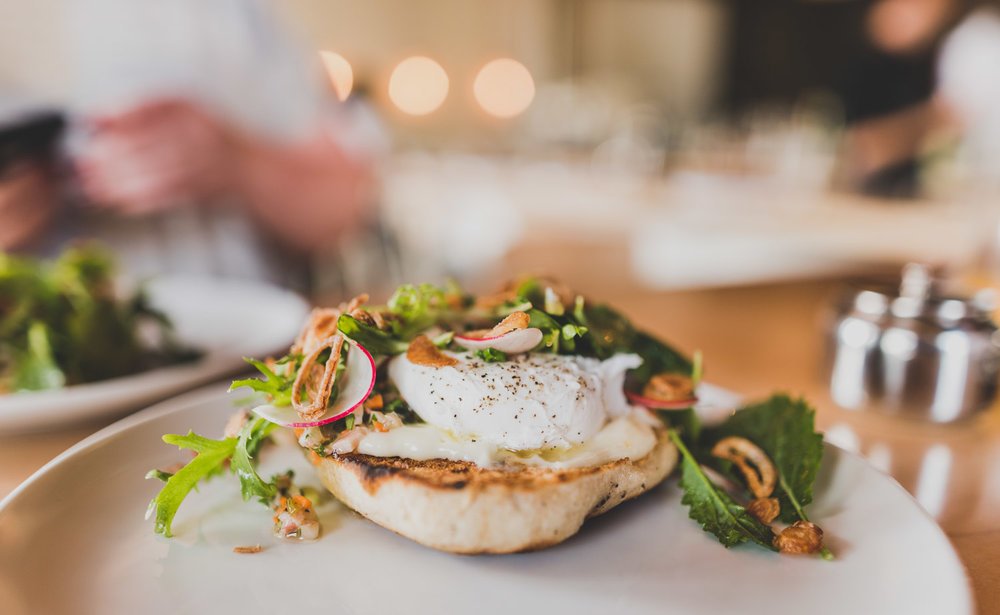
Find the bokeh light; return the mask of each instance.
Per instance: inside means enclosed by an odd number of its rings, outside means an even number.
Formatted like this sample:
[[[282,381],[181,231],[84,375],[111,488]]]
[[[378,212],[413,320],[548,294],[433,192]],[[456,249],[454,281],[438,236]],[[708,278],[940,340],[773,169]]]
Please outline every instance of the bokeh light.
[[[449,87],[449,80],[446,72],[438,63],[428,57],[414,56],[401,61],[392,72],[389,82],[389,96],[393,103],[402,111],[411,115],[426,115],[437,109],[445,100]]]
[[[531,74],[524,65],[514,59],[502,58],[487,63],[480,71],[475,79],[473,89],[476,100],[485,111],[491,115],[502,118],[513,117],[523,112],[531,103],[535,94],[535,87]]]
[[[346,100],[352,90],[354,77],[352,68],[350,64],[344,57],[337,53],[329,51],[321,51],[320,55],[325,68],[332,83],[337,98],[341,101]]]

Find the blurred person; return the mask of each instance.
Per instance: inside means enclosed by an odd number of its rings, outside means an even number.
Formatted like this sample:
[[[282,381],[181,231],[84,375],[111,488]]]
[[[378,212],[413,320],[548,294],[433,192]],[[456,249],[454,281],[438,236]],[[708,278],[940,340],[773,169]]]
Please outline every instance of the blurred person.
[[[956,156],[978,180],[986,182],[984,186],[993,195],[1000,186],[1000,111],[1000,4],[993,2],[976,8],[949,34],[943,44],[938,63],[938,97],[947,108],[958,132],[963,136]]]
[[[930,138],[937,132],[949,129],[950,119],[948,111],[935,96],[937,55],[946,34],[969,8],[964,0],[878,0],[872,4],[865,15],[864,28],[868,42],[867,49],[847,67],[842,94],[848,128],[846,141],[845,180],[848,186],[874,196],[909,198],[920,193],[920,154]]]
[[[40,234],[51,221],[57,196],[55,186],[55,148],[63,127],[63,119],[60,114],[49,111],[28,111],[24,102],[5,92],[0,99],[7,102],[0,109],[0,192],[0,250],[24,248],[36,236]]]
[[[51,251],[72,237],[93,236],[112,244],[131,278],[169,270],[259,277],[304,290],[310,283],[309,263],[315,254],[330,250],[338,240],[369,225],[374,150],[351,121],[349,107],[338,105],[314,53],[299,45],[259,0],[170,0],[74,0],[66,17],[79,83],[72,107],[69,155],[78,174],[80,197],[55,207],[40,243]]]

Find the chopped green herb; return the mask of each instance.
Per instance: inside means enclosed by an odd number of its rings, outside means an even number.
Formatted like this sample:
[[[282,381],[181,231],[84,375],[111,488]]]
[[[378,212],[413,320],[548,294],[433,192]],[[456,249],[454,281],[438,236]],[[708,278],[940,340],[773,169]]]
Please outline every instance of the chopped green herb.
[[[482,349],[475,352],[475,356],[481,359],[487,363],[502,362],[507,360],[507,354],[494,348],[485,348],[487,349]]]

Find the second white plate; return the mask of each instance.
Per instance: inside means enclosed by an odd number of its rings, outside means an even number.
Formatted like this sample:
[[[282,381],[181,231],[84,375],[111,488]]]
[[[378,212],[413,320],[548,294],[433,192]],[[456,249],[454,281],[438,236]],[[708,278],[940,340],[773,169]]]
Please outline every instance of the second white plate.
[[[0,395],[0,433],[44,429],[73,422],[117,416],[245,367],[242,356],[261,357],[276,351],[284,352],[300,330],[309,309],[304,299],[293,293],[265,283],[232,279],[185,276],[168,276],[151,281],[148,288],[151,303],[170,317],[179,341],[205,353],[199,360],[99,382],[77,385],[57,390]]]

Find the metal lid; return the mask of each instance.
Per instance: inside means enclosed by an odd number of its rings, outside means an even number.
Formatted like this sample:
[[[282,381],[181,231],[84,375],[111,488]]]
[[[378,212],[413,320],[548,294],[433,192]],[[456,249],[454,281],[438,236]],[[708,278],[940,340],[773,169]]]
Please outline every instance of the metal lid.
[[[904,266],[899,286],[872,283],[859,285],[850,299],[850,309],[857,314],[874,319],[887,316],[897,320],[916,320],[946,328],[956,327],[960,324],[992,326],[991,314],[996,306],[995,292],[990,289],[980,291],[970,297],[943,292],[943,285],[930,266],[912,263]]]

